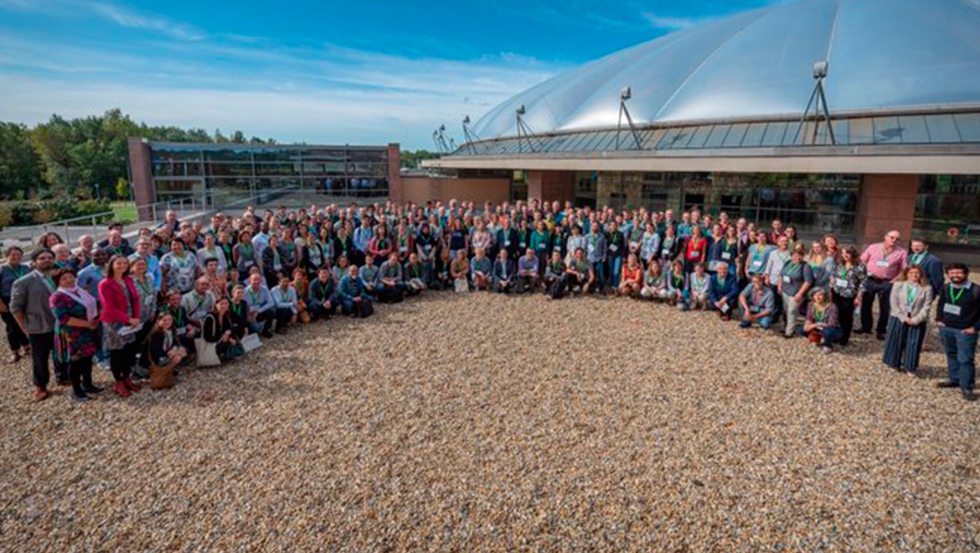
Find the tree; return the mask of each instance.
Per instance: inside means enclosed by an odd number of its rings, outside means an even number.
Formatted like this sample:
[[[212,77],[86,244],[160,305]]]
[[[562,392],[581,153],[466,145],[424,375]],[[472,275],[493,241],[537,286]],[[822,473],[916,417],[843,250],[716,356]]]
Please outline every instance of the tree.
[[[420,163],[422,160],[433,159],[440,157],[440,154],[422,149],[414,151],[406,150],[401,151],[401,165],[402,167],[415,169],[420,167]]]
[[[29,196],[31,192],[39,190],[43,184],[41,169],[41,164],[30,140],[30,133],[24,125],[0,122],[0,198],[9,199]]]

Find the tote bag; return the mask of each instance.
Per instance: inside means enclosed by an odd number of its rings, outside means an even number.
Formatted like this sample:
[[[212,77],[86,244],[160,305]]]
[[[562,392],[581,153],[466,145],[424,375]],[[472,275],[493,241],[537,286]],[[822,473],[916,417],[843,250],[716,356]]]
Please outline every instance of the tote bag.
[[[202,338],[195,339],[196,357],[196,365],[198,368],[219,366],[221,364],[220,359],[217,353],[216,344],[208,342]]]

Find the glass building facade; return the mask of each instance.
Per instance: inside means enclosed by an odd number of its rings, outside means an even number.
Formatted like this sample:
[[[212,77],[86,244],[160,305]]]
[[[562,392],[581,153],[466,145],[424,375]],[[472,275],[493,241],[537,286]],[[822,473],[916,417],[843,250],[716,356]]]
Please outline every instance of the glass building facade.
[[[269,191],[294,191],[315,192],[333,196],[370,197],[384,197],[388,195],[388,151],[386,147],[207,144],[151,143],[151,172],[158,201],[179,200],[185,198],[221,195],[225,197],[246,196]]]

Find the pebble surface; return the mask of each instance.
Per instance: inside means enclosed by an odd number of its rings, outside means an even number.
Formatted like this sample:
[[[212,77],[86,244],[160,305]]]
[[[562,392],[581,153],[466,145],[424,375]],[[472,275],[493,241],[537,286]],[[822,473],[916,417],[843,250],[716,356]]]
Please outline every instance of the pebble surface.
[[[542,296],[506,297],[444,293],[378,309],[367,321],[342,318],[298,328],[232,365],[183,373],[175,390],[157,392],[146,389],[124,401],[108,390],[90,404],[75,405],[64,387],[40,405],[29,401],[29,361],[4,366],[6,386],[0,390],[0,551],[568,551],[980,551],[980,408],[934,386],[946,370],[934,336],[927,343],[920,380],[887,370],[880,362],[881,342],[861,336],[847,351],[824,356],[803,340],[788,341],[756,330],[743,331],[706,313],[689,313],[624,299],[578,298],[552,302]],[[108,387],[111,376],[96,369],[98,382]]]

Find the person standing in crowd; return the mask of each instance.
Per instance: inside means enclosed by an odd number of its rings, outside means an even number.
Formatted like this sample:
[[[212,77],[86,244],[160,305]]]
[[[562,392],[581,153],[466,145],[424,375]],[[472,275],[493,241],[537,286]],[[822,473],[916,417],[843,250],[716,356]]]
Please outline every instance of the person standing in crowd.
[[[694,272],[694,267],[699,264],[703,265],[706,261],[708,243],[707,239],[702,236],[702,230],[700,226],[691,226],[691,235],[686,244],[683,251],[683,258],[685,262],[685,271],[689,273]]]
[[[608,282],[605,283],[605,287],[614,291],[619,291],[622,274],[623,262],[623,258],[626,248],[626,243],[623,234],[618,228],[618,224],[614,221],[609,223],[606,233],[606,241],[608,246],[607,257],[608,270],[607,273]],[[639,291],[638,285],[641,279],[637,278],[635,284],[635,293]],[[636,267],[640,272],[643,270]]]
[[[861,299],[861,327],[856,334],[868,334],[872,332],[874,320],[873,308],[876,299],[879,305],[879,313],[877,325],[874,329],[876,336],[879,340],[884,340],[890,315],[890,295],[893,284],[901,275],[908,264],[907,252],[897,244],[901,237],[899,231],[893,230],[885,234],[884,242],[870,245],[861,256],[860,261],[866,268],[868,274]]]
[[[804,332],[810,337],[811,342],[816,343],[823,353],[830,353],[835,342],[839,340],[841,333],[838,322],[836,306],[828,301],[828,293],[823,287],[814,287],[812,291],[803,328]]]
[[[127,258],[122,256],[113,256],[109,261],[106,279],[99,284],[99,297],[102,308],[101,319],[103,326],[103,348],[109,352],[111,370],[116,383],[115,390],[121,397],[128,397],[141,388],[132,381],[131,374],[136,360],[136,335],[141,326],[139,296],[132,279],[129,275],[129,263]]]
[[[866,277],[866,270],[858,261],[859,257],[857,249],[853,246],[848,246],[840,250],[840,260],[835,266],[830,282],[833,302],[837,306],[838,318],[842,333],[838,345],[845,348],[848,344],[853,330],[855,304]]]
[[[903,371],[910,375],[915,375],[918,368],[920,355],[926,334],[926,323],[932,303],[932,288],[924,278],[922,268],[914,265],[907,268],[902,279],[893,286],[890,296],[890,318],[886,337],[883,360],[886,365],[896,370]]]
[[[727,321],[731,319],[732,313],[736,305],[739,292],[737,285],[737,280],[729,271],[729,264],[723,260],[716,263],[716,274],[710,276],[708,296],[709,296],[709,309],[713,311],[717,311],[722,319]]]
[[[427,223],[423,223],[418,236],[415,241],[415,251],[423,268],[423,274],[422,279],[427,285],[431,286],[434,275],[436,261],[439,252],[438,241],[432,233],[431,226]]]
[[[793,249],[790,262],[783,266],[778,283],[778,290],[781,297],[786,316],[786,324],[783,337],[792,338],[797,334],[797,325],[804,299],[813,285],[813,273],[810,265],[804,262],[804,252],[802,248]]]
[[[11,304],[12,290],[14,282],[29,273],[31,269],[23,262],[23,250],[17,246],[9,246],[5,252],[6,258],[5,263],[0,266],[0,317],[3,321],[10,351],[9,362],[16,363],[23,357],[30,355],[30,343],[28,338],[14,316],[11,310]]]
[[[586,236],[586,260],[591,264],[596,281],[594,287],[601,292],[605,289],[607,277],[605,273],[605,266],[607,251],[606,236],[600,230],[599,222],[591,222],[590,231]],[[593,286],[588,286],[590,290]],[[588,292],[583,289],[585,294]]]
[[[171,242],[171,251],[162,257],[160,264],[166,290],[176,290],[183,294],[190,292],[193,288],[199,269],[196,256],[187,252],[184,240],[180,238],[174,238]]]
[[[232,248],[233,265],[238,268],[240,278],[246,279],[252,267],[258,265],[260,258],[257,256],[256,251],[251,239],[251,235],[248,230],[243,230],[238,235],[238,243]]]
[[[742,320],[740,324],[740,328],[748,328],[757,323],[764,330],[770,329],[775,308],[774,295],[769,287],[765,285],[764,275],[756,274],[751,277],[751,283],[739,294],[739,300],[742,310]]]
[[[54,347],[54,317],[49,301],[56,288],[51,276],[54,269],[54,254],[49,249],[37,249],[31,254],[34,270],[15,281],[12,286],[9,308],[22,331],[28,337],[31,350],[34,388],[33,396],[36,401],[41,401],[49,397],[48,386],[50,379],[49,363]],[[66,385],[69,381],[66,367],[59,363],[55,363],[56,378],[59,385]]]
[[[59,362],[68,367],[68,374],[72,389],[72,396],[75,401],[86,402],[91,399],[89,395],[103,391],[94,385],[92,380],[93,358],[97,349],[99,322],[99,312],[96,299],[81,287],[76,286],[76,278],[72,269],[62,268],[55,272],[52,279],[58,289],[48,298],[55,322],[54,331],[55,354]]]
[[[959,388],[964,399],[968,401],[976,401],[978,396],[974,393],[975,377],[975,361],[978,337],[980,330],[980,287],[969,281],[969,270],[963,263],[951,263],[945,269],[950,283],[943,288],[938,302],[936,320],[939,327],[940,336],[946,356],[948,369],[948,380],[939,383],[939,388]]]
[[[92,254],[92,262],[86,267],[77,273],[77,285],[81,287],[94,297],[98,297],[98,285],[105,277],[109,255],[105,250],[97,249]]]
[[[153,278],[154,290],[159,291],[161,287],[162,276],[159,258],[153,254],[153,244],[151,240],[147,239],[140,239],[136,245],[136,252],[129,257],[131,263],[138,259],[143,259],[147,264],[147,272]],[[81,278],[81,272],[78,277]]]
[[[913,239],[911,242],[911,252],[909,256],[909,265],[920,267],[924,278],[932,288],[934,301],[938,298],[944,284],[944,274],[943,265],[940,259],[934,254],[928,251],[928,245],[923,239]]]
[[[321,268],[318,274],[318,278],[310,283],[309,290],[308,306],[313,319],[328,319],[336,312],[336,304],[335,300],[336,286],[328,268]]]
[[[510,259],[506,249],[501,249],[498,255],[498,259],[493,264],[491,279],[492,291],[502,294],[511,292],[515,288],[516,276],[514,264]],[[531,250],[532,255],[533,257],[533,250]]]
[[[648,222],[645,226],[645,230],[641,237],[641,246],[640,251],[643,262],[647,267],[654,260],[658,259],[660,253],[661,241],[660,235],[656,230],[655,226],[652,222]]]

